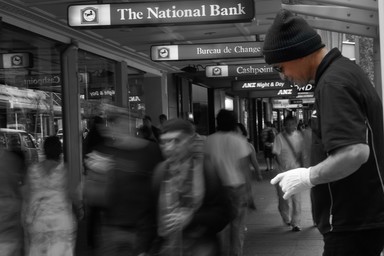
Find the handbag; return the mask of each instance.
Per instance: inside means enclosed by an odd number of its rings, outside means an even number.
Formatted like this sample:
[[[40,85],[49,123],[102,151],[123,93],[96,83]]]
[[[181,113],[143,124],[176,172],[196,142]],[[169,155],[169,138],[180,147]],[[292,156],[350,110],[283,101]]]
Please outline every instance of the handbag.
[[[93,151],[86,156],[85,165],[87,169],[87,173],[85,177],[83,194],[86,204],[97,207],[107,207],[108,205],[110,192],[111,188],[111,184],[113,180],[113,173],[114,161],[112,157],[106,154],[101,153],[97,151]]]

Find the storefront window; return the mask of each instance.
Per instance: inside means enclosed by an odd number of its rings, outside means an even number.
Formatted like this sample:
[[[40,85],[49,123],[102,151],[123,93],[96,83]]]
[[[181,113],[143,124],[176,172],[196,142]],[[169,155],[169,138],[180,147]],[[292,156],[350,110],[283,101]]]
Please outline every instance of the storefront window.
[[[56,134],[58,130],[62,128],[62,99],[61,94],[62,90],[61,65],[60,52],[64,49],[65,45],[18,28],[3,23],[0,29],[0,126],[2,146],[9,147],[10,138],[18,138],[17,145],[27,148],[26,152],[40,150],[43,140],[48,136]],[[10,133],[15,134],[15,130],[19,130],[19,136],[9,136]],[[30,153],[26,158],[34,158]]]
[[[135,74],[131,75],[128,75],[128,81],[129,87],[128,92],[128,96],[130,112],[133,117],[135,117],[139,118],[144,116],[146,111],[144,97],[144,90],[143,86],[144,80],[144,76],[141,74]]]
[[[208,89],[198,85],[192,84],[192,91],[193,113],[193,120],[195,124],[196,127],[196,131],[200,134],[204,135],[208,135],[209,134],[208,119]]]
[[[91,121],[94,116],[103,116],[103,106],[108,106],[115,105],[116,71],[115,61],[84,51],[79,50],[78,56],[79,60],[78,71],[80,91],[80,100],[82,119],[83,136],[85,137],[92,124]]]

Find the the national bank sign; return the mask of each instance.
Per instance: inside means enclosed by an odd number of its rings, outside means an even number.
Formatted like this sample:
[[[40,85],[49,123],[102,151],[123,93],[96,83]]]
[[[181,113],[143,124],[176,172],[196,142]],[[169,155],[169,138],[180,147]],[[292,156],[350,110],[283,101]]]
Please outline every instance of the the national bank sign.
[[[91,5],[70,5],[68,8],[68,24],[72,27],[116,26],[151,26],[181,24],[202,24],[211,23],[242,22],[251,21],[254,17],[254,0],[227,0],[193,1],[168,1],[164,2],[126,3],[95,4]]]

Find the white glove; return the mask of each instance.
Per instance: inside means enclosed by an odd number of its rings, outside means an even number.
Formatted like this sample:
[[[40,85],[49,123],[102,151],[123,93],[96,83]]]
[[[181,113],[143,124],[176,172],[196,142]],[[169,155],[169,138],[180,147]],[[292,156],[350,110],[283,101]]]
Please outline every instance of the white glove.
[[[307,190],[314,186],[311,182],[310,179],[310,171],[311,167],[307,168],[300,168],[294,169],[281,173],[276,176],[271,180],[271,184],[274,185],[278,183],[284,193],[283,198],[287,199],[293,195],[302,191]]]

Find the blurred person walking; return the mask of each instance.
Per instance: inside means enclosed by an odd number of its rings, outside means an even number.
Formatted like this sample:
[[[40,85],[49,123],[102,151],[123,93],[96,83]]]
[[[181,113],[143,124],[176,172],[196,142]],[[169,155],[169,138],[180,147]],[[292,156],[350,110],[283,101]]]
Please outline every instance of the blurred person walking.
[[[244,174],[246,177],[246,184],[248,196],[248,208],[253,209],[251,210],[256,210],[256,206],[253,194],[253,185],[252,178],[254,173],[255,176],[257,181],[262,181],[263,178],[261,172],[258,161],[257,160],[256,151],[252,143],[247,140],[248,141],[248,145],[250,149],[249,160],[249,166],[250,167],[245,170],[244,169]],[[237,123],[237,132],[243,136],[247,139],[248,135],[248,133],[245,127],[242,123]]]
[[[205,152],[206,156],[217,171],[222,182],[230,195],[233,208],[236,210],[235,218],[222,233],[222,255],[239,256],[243,255],[243,247],[245,235],[245,220],[248,207],[248,198],[245,170],[249,169],[249,163],[250,148],[246,139],[241,135],[236,132],[237,119],[234,112],[222,109],[218,113],[216,118],[217,124],[217,131],[213,134],[207,137],[206,148]]]
[[[150,140],[154,139],[158,142],[159,141],[159,137],[160,133],[161,132],[159,128],[153,125],[151,117],[147,115],[145,115],[143,119],[143,126],[148,128],[145,130],[150,133],[147,136],[147,138],[152,139]]]
[[[24,210],[24,216],[26,239],[26,250],[25,255],[32,256],[48,256],[57,255],[70,256],[74,255],[74,249],[76,237],[76,222],[72,210],[71,194],[69,190],[68,177],[68,172],[61,157],[62,153],[62,146],[59,137],[55,136],[50,136],[44,140],[44,152],[46,157],[43,161],[32,165],[28,168],[24,196],[25,203]]]
[[[5,256],[23,256],[23,249],[24,245],[23,232],[21,220],[22,198],[21,187],[24,181],[25,168],[26,168],[22,158],[18,155],[5,149],[3,143],[1,143],[0,148],[0,225],[0,255]]]
[[[92,180],[93,170],[90,170],[85,163],[87,162],[88,154],[95,150],[97,151],[100,146],[104,144],[105,138],[102,136],[101,131],[106,124],[106,120],[100,116],[95,116],[91,118],[90,128],[88,134],[83,141],[83,152],[84,174],[84,178],[86,181],[86,185],[89,185],[88,180]],[[83,203],[84,209],[84,217],[82,221],[85,222],[86,236],[86,241],[89,248],[93,253],[98,246],[97,240],[97,236],[100,234],[99,229],[101,225],[101,208],[97,205],[93,205],[92,203],[85,200]],[[81,222],[79,228],[83,227]]]
[[[152,198],[152,177],[154,168],[162,159],[160,148],[156,143],[136,137],[128,131],[135,130],[129,116],[125,113],[113,113],[108,119],[108,125],[101,127],[100,131],[103,143],[97,145],[87,156],[86,165],[89,170],[100,173],[104,171],[104,181],[93,185],[92,189],[99,190],[92,193],[86,193],[85,200],[99,208],[101,214],[98,240],[97,255],[108,256],[129,256],[146,255],[149,251],[156,236],[156,228],[155,224],[156,210]],[[87,189],[87,183],[84,188]]]
[[[195,132],[193,124],[189,121],[180,119],[172,119],[164,122],[160,142],[161,148],[166,160],[157,167],[153,183],[158,201],[158,232],[160,239],[160,244],[157,255],[166,256],[220,256],[219,245],[217,235],[229,222],[233,215],[228,195],[224,190],[217,173],[208,163],[204,163],[202,140]]]
[[[277,133],[273,126],[272,126],[271,122],[267,122],[264,124],[266,124],[265,128],[262,130],[261,135],[261,140],[263,144],[263,152],[267,167],[266,171],[272,171],[274,168],[273,164],[275,156],[272,151],[273,145],[274,140]]]
[[[158,128],[159,128],[161,131],[163,127],[163,123],[168,120],[167,115],[163,114],[161,114],[158,116],[159,124]]]
[[[284,121],[284,131],[278,134],[277,135],[274,141],[273,152],[276,156],[277,166],[277,171],[280,173],[295,168],[303,167],[303,148],[304,144],[302,133],[296,130],[297,125],[295,117],[287,116]],[[278,209],[284,223],[287,225],[292,227],[292,231],[300,231],[301,229],[300,225],[301,221],[301,195],[299,194],[292,195],[289,199],[285,200],[283,197],[283,192],[280,186],[276,184],[276,188],[278,197]]]
[[[278,13],[265,38],[263,52],[266,62],[279,71],[282,78],[300,86],[312,83],[316,86],[314,110],[311,117],[312,129],[311,168],[296,168],[277,175],[270,183],[281,186],[285,199],[300,192],[311,188],[314,217],[318,228],[324,239],[324,256],[336,255],[341,256],[379,256],[384,244],[384,159],[380,153],[384,152],[383,107],[379,96],[363,70],[354,62],[343,56],[337,48],[328,51],[322,42],[319,34],[301,17],[283,9]]]

